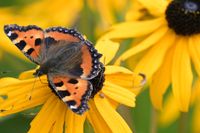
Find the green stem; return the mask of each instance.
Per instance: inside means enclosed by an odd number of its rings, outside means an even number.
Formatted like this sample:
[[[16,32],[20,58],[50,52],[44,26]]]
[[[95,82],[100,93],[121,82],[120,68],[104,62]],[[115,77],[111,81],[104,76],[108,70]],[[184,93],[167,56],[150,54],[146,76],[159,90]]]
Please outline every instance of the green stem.
[[[181,113],[179,120],[179,126],[178,130],[180,130],[177,132],[182,133],[187,133],[187,127],[188,121],[187,123],[188,120],[187,113]]]
[[[152,107],[151,112],[151,118],[150,129],[150,133],[157,133],[157,114],[156,110]]]
[[[133,127],[134,123],[131,115],[131,111],[130,108],[127,107],[123,105],[120,105],[118,109],[119,112],[123,117],[133,132],[135,130],[134,125]]]

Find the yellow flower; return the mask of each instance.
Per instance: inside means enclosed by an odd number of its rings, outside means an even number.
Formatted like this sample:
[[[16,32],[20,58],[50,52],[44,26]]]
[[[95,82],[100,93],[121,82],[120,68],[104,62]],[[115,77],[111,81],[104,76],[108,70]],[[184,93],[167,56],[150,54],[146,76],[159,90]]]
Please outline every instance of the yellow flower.
[[[122,61],[128,60],[129,65],[133,68],[135,72],[141,72],[145,74],[149,80],[150,84],[150,93],[153,104],[157,109],[162,109],[163,96],[171,83],[172,85],[172,89],[175,100],[174,101],[177,105],[181,111],[188,111],[190,100],[191,94],[191,90],[193,78],[193,74],[191,65],[193,64],[198,75],[200,75],[200,45],[198,44],[200,40],[200,22],[199,24],[200,16],[199,14],[200,8],[199,2],[194,1],[190,0],[175,1],[165,0],[138,0],[146,9],[152,16],[140,21],[130,21],[121,23],[113,26],[107,36],[109,38],[112,40],[131,38],[135,38],[135,41],[132,48],[123,53],[118,59],[116,64],[118,64]],[[134,62],[138,61],[138,63]]]
[[[34,69],[23,73],[19,76],[19,79],[11,78],[4,78],[0,79],[0,94],[4,99],[0,101],[0,116],[6,116],[15,113],[38,106],[44,104],[40,111],[31,123],[31,127],[29,133],[34,133],[39,131],[43,133],[55,132],[56,133],[61,133],[64,131],[68,133],[80,133],[84,131],[83,128],[85,120],[89,120],[90,123],[93,127],[95,132],[102,132],[102,130],[107,133],[113,132],[118,133],[124,132],[127,133],[132,132],[131,130],[121,116],[115,110],[118,104],[123,104],[131,107],[135,107],[135,94],[131,92],[134,88],[136,91],[140,89],[140,83],[142,78],[140,76],[136,75],[129,70],[123,67],[111,65],[106,65],[105,75],[105,80],[104,85],[101,91],[96,94],[94,98],[89,100],[89,110],[82,115],[78,115],[69,110],[65,104],[54,94],[48,86],[46,76],[42,76],[38,79],[33,78]],[[104,37],[97,42],[97,49],[100,51],[104,51],[103,53],[106,60],[106,64],[110,62],[116,53],[119,46],[119,44],[115,42],[115,48],[111,53],[108,49],[104,48],[108,46],[103,43],[106,41]]]
[[[134,0],[131,0],[130,7],[130,8],[126,14],[125,19],[127,20],[125,21],[130,21],[141,20],[145,18],[145,16],[149,15],[148,14],[147,10],[142,6],[143,5],[138,2],[139,1]]]
[[[200,80],[198,79],[195,83],[193,88],[192,90],[191,99],[191,103],[190,105],[193,109],[192,114],[187,114],[191,117],[192,123],[192,131],[195,133],[199,133],[200,131],[199,122],[200,124],[200,96],[199,98],[200,92]],[[161,125],[166,127],[174,122],[181,116],[178,108],[175,102],[173,102],[174,100],[173,96],[171,94],[167,99],[163,109],[159,116],[159,122]]]
[[[83,1],[81,0],[77,0],[73,1],[69,0],[58,0],[54,1],[48,0],[40,0],[42,1],[33,2],[28,5],[24,7],[20,7],[20,11],[16,12],[16,11],[15,7],[12,7],[0,8],[1,19],[0,24],[0,29],[3,29],[3,26],[7,24],[11,24],[28,25],[33,24],[42,27],[46,28],[50,26],[70,26],[74,23],[78,16],[83,6]],[[6,36],[3,31],[4,30],[0,30],[0,37],[1,35],[0,44],[0,49],[2,50],[10,53],[23,58],[24,57],[22,53],[16,48],[12,46],[10,41]]]
[[[96,16],[95,16],[98,22],[96,27],[95,28],[97,36],[101,35],[105,30],[113,24],[119,21],[125,14],[124,14],[127,9],[127,7],[130,2],[130,0],[96,0],[87,0],[86,4],[88,4],[88,6],[91,10]]]

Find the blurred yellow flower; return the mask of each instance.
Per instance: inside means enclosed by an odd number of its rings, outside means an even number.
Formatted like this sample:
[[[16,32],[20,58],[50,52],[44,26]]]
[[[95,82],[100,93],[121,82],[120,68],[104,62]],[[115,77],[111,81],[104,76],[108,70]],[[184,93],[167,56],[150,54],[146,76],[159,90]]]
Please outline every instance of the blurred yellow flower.
[[[71,26],[75,21],[78,17],[79,13],[81,10],[83,6],[83,1],[81,0],[73,0],[75,1],[67,0],[58,0],[54,1],[50,0],[42,0],[40,1],[32,2],[28,5],[19,9],[16,7],[11,6],[13,7],[0,8],[1,19],[0,24],[0,29],[3,29],[3,26],[7,24],[11,24],[28,25],[33,24],[42,27],[46,28],[50,26]],[[12,44],[11,43],[4,33],[3,30],[0,30],[0,37],[1,35],[0,44],[0,49],[20,57],[24,57],[22,53],[20,53],[18,49],[8,44]]]
[[[120,21],[125,14],[125,12],[127,9],[129,3],[131,3],[131,0],[87,0],[87,3],[92,12],[96,15],[96,19],[98,19],[98,22],[96,27],[95,28],[97,36],[101,35],[105,30],[113,24]]]
[[[163,126],[167,126],[171,124],[177,120],[180,116],[180,112],[175,102],[174,101],[173,103],[174,99],[172,95],[168,97],[167,96],[166,104],[165,102],[164,107],[159,116],[159,123]],[[192,132],[195,133],[199,133],[200,131],[199,123],[200,123],[200,90],[200,81],[199,79],[195,82],[194,87],[192,90],[191,99],[191,108],[193,108],[193,112],[191,116],[190,115],[188,116],[192,117]]]
[[[130,8],[126,14],[125,19],[127,20],[125,21],[130,21],[141,20],[145,18],[146,15],[147,17],[148,13],[144,6],[137,1],[135,0],[131,0],[130,7]]]
[[[199,133],[200,131],[199,122],[200,124],[200,96],[199,98],[200,94],[200,79],[198,79],[195,83],[192,93],[191,102],[193,109],[194,107],[194,112],[192,118],[193,116],[192,120],[192,124],[193,132],[195,133]]]
[[[0,101],[0,116],[6,116],[15,113],[38,106],[44,104],[40,111],[31,123],[31,127],[29,133],[34,133],[39,131],[43,133],[53,132],[57,133],[61,133],[64,131],[68,133],[80,133],[84,131],[84,123],[87,118],[93,127],[95,132],[102,132],[102,130],[105,132],[120,132],[131,133],[131,130],[121,116],[115,110],[118,104],[123,104],[131,107],[135,107],[135,94],[132,92],[133,88],[137,86],[136,90],[140,89],[140,85],[142,80],[141,76],[136,75],[129,70],[123,67],[110,65],[106,65],[105,76],[105,80],[104,85],[101,91],[97,93],[93,99],[90,99],[89,104],[90,109],[84,114],[80,116],[76,114],[69,110],[65,104],[57,97],[55,95],[48,86],[46,76],[41,76],[40,80],[33,77],[34,69],[23,73],[19,76],[19,79],[11,78],[4,78],[0,79],[0,95],[5,99]],[[119,44],[115,43],[115,49],[111,52],[107,49],[104,48],[108,46],[103,43],[106,41],[104,37],[97,42],[97,49],[100,51],[105,51],[101,54],[103,54],[107,64],[110,62],[116,53],[119,46]],[[35,81],[34,89],[32,92],[33,86]],[[30,100],[29,94],[31,94],[31,98]],[[108,56],[109,51],[111,55]]]
[[[200,40],[200,22],[199,24],[200,14],[199,16],[200,7],[199,2],[194,1],[190,0],[174,1],[160,0],[138,0],[142,6],[146,8],[151,15],[152,16],[140,21],[131,21],[125,22],[112,26],[110,30],[106,37],[115,40],[120,39],[133,38],[136,40],[133,44],[134,46],[122,54],[117,60],[116,64],[118,64],[122,61],[128,60],[129,65],[133,68],[135,72],[140,72],[144,73],[147,77],[147,79],[151,79],[150,84],[150,91],[151,99],[153,104],[157,109],[161,109],[163,101],[163,96],[171,83],[174,97],[174,101],[178,106],[180,111],[188,111],[190,100],[192,87],[193,75],[192,69],[191,65],[194,64],[196,72],[200,75],[200,46],[198,43]],[[140,61],[139,62],[135,64],[136,61]]]

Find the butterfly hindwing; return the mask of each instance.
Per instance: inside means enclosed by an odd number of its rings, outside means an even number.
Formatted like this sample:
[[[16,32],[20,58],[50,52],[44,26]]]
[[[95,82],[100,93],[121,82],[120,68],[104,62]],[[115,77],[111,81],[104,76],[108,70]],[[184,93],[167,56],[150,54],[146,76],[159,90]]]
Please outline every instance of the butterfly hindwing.
[[[92,44],[92,43],[87,40],[85,40],[83,36],[80,33],[73,29],[69,29],[60,27],[53,27],[45,30],[45,45],[48,45],[45,47],[51,46],[51,44],[56,44],[55,42],[59,41],[76,42],[78,43],[79,42],[81,46],[82,56],[81,58],[82,62],[80,65],[81,66],[76,66],[76,68],[73,68],[73,70],[72,74],[73,76],[73,72],[77,70],[78,71],[79,71],[81,67],[82,71],[82,72],[79,77],[83,78],[84,79],[91,79],[97,76],[100,70],[100,64],[99,59],[101,56],[101,54],[99,54]],[[65,43],[68,44],[70,43]]]
[[[36,63],[39,64],[39,63],[37,60],[37,59],[39,56],[44,37],[44,33],[42,29],[34,25],[23,26],[19,26],[15,24],[10,24],[12,25],[5,25],[4,27],[4,31],[9,38],[18,48],[19,49],[31,60]]]
[[[91,95],[93,88],[90,82],[86,80],[80,78],[78,79],[73,79],[66,76],[52,76],[48,75],[48,78],[50,86],[54,91],[60,98],[64,102],[65,102],[72,111],[79,114],[83,114],[88,108],[88,107],[87,103]]]

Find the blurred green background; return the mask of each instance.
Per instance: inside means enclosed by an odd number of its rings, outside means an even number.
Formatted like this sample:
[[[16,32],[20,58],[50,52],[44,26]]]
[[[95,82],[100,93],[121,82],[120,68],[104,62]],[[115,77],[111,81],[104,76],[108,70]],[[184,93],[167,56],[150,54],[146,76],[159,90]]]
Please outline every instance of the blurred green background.
[[[55,1],[45,0],[0,0],[0,13],[1,17],[0,28],[0,73],[1,71],[0,77],[4,77],[8,76],[17,77],[20,72],[31,69],[35,68],[36,65],[26,60],[22,54],[16,50],[9,40],[5,36],[3,32],[3,25],[6,24],[14,23],[26,25],[35,24],[44,28],[51,26],[66,26],[71,28],[75,28],[86,36],[90,40],[95,44],[98,38],[107,30],[109,26],[115,23],[124,21],[126,12],[127,12],[131,5],[131,0],[119,0],[116,5],[113,0],[108,0],[106,4],[105,1],[102,6],[101,0],[73,0],[77,2],[59,0]],[[136,100],[136,107],[132,109],[122,106],[117,109],[127,122],[134,132],[139,133],[174,133],[178,132],[182,133],[187,133],[192,132],[191,118],[190,116],[194,113],[192,108],[188,114],[181,114],[181,117],[174,122],[168,125],[163,126],[158,123],[158,119],[159,113],[154,110],[150,101],[148,88],[144,90],[141,94],[139,94]],[[26,111],[6,117],[0,118],[0,133],[25,133],[29,128],[29,124],[34,117],[39,107],[38,108]],[[127,42],[122,42],[121,48],[118,54],[119,54],[128,48]],[[89,132],[93,132],[92,128],[87,121],[85,124],[85,131],[89,133]],[[5,71],[9,71],[4,74],[1,73]],[[70,7],[72,9],[67,9]]]

